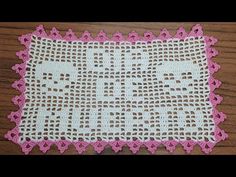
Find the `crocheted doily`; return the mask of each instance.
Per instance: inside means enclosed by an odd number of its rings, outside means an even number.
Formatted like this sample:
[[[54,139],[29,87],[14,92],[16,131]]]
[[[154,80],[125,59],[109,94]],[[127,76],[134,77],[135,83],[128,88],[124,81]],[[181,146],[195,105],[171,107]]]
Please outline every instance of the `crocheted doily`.
[[[24,153],[29,153],[37,144],[42,152],[49,150],[51,145],[55,144],[62,154],[72,143],[80,154],[91,144],[99,154],[108,144],[116,152],[120,151],[125,144],[134,153],[138,152],[141,146],[145,146],[151,153],[155,153],[158,146],[163,145],[172,153],[177,144],[181,144],[188,154],[193,148],[197,143],[205,153],[209,153],[216,143],[226,138],[227,134],[217,126],[227,117],[221,112],[217,111],[216,106],[222,101],[222,97],[213,93],[214,89],[218,88],[222,83],[211,76],[221,67],[211,59],[219,53],[212,46],[218,41],[213,37],[204,36],[201,25],[195,25],[189,34],[181,26],[174,37],[164,28],[157,37],[152,32],[147,32],[141,37],[135,32],[130,32],[127,38],[123,37],[121,33],[115,33],[110,39],[102,30],[94,39],[86,30],[79,39],[70,29],[63,38],[54,27],[48,36],[41,24],[34,32],[19,37],[20,42],[25,46],[25,50],[17,52],[17,56],[24,62],[11,67],[23,78],[14,82],[12,86],[20,91],[21,95],[14,97],[13,102],[19,106],[19,110],[10,114],[8,118],[16,123],[16,127],[8,132],[5,137],[20,145]]]

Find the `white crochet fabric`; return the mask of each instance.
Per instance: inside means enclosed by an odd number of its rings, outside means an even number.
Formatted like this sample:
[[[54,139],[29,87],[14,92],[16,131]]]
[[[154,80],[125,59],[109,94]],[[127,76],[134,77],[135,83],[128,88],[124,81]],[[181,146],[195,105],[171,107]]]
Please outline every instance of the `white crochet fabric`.
[[[214,142],[214,122],[212,116],[212,105],[209,100],[209,87],[208,82],[209,74],[205,49],[204,37],[188,37],[183,40],[171,38],[166,41],[156,39],[149,42],[139,41],[133,44],[127,41],[120,42],[118,46],[114,41],[106,41],[102,43],[94,41],[87,42],[75,41],[55,40],[39,37],[33,34],[29,51],[30,59],[27,63],[27,69],[25,75],[25,84],[26,88],[25,95],[26,100],[23,108],[21,121],[19,125],[20,142],[24,142],[29,138],[33,141],[39,141],[45,138],[55,141],[63,139],[71,141],[81,140],[91,142],[99,140],[122,140],[129,141],[137,139],[141,141],[156,140],[160,141],[171,140],[184,141],[184,140],[207,141]]]

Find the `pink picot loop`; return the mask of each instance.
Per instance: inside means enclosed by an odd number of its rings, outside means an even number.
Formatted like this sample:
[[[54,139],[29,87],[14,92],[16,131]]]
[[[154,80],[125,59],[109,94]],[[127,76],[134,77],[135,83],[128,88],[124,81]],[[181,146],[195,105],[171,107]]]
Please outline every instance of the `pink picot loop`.
[[[215,107],[216,105],[220,104],[223,99],[224,98],[219,95],[213,94],[215,93],[210,93],[210,100],[213,106]]]
[[[78,39],[74,33],[70,28],[66,33],[64,37],[65,40],[69,41],[73,41]]]
[[[18,38],[18,39],[22,45],[23,44],[26,48],[28,48],[31,42],[31,36],[33,35],[29,34],[25,34],[27,35],[23,35]]]
[[[142,142],[138,140],[134,140],[136,141],[127,142],[127,144],[129,147],[129,149],[133,152],[131,153],[135,153],[134,154],[138,152],[142,144]]]
[[[27,49],[22,51],[16,52],[16,55],[24,62],[28,61],[29,59],[29,50]]]
[[[102,42],[107,41],[110,39],[105,35],[107,34],[103,31],[100,31],[95,39],[97,41]]]
[[[222,130],[218,127],[216,127],[215,129],[215,133],[214,131],[215,135],[216,141],[219,142],[222,140],[224,140],[229,137],[228,136],[225,132],[226,131]]]
[[[210,59],[215,56],[218,55],[218,51],[216,49],[212,48],[207,48],[206,53],[207,51],[207,58]]]
[[[94,148],[94,149],[97,153],[101,153],[104,149],[105,147],[108,143],[104,141],[95,141],[97,142],[92,142],[91,144]]]
[[[128,41],[133,43],[139,40],[140,38],[138,34],[139,33],[137,33],[134,31],[130,32],[128,35],[128,40],[127,38]]]
[[[26,154],[29,154],[30,151],[32,151],[33,147],[37,144],[31,141],[27,141],[21,144],[22,151]]]
[[[222,112],[217,111],[219,110],[214,109],[213,111],[213,115],[214,121],[216,124],[217,125],[222,122],[226,119],[226,115]]]
[[[219,65],[216,63],[212,61],[208,61],[208,67],[211,75],[212,74],[216,72],[220,69],[220,65]]]
[[[183,39],[187,37],[188,35],[183,27],[180,27],[177,31],[175,37],[176,38]]]
[[[211,152],[215,144],[215,143],[225,139],[229,136],[217,126],[221,121],[222,123],[227,116],[222,112],[217,111],[215,107],[222,101],[222,97],[213,93],[213,91],[221,85],[220,81],[212,77],[212,74],[218,71],[220,67],[217,63],[213,62],[211,58],[217,55],[218,51],[211,47],[218,41],[213,37],[203,36],[202,26],[198,25],[194,26],[188,35],[182,26],[176,32],[175,38],[182,40],[189,36],[196,37],[203,37],[206,44],[206,50],[205,50],[208,63],[208,67],[210,72],[210,76],[208,81],[210,86],[210,92],[209,98],[213,106],[213,112],[212,110],[213,117],[216,127],[214,133],[216,140],[216,142],[209,142],[203,141],[197,142],[190,140],[180,142],[175,140],[159,142],[151,140],[146,142],[142,142],[138,140],[132,141],[113,141],[109,142],[103,141],[97,141],[92,143],[83,141],[73,142],[65,140],[54,142],[55,141],[44,140],[36,143],[30,140],[28,140],[23,143],[19,143],[19,128],[18,126],[21,120],[22,111],[22,107],[25,103],[26,99],[24,95],[25,89],[25,83],[23,78],[26,73],[26,62],[30,59],[29,52],[29,48],[31,41],[32,35],[39,37],[46,37],[52,39],[52,40],[63,39],[69,41],[75,41],[79,40],[84,42],[94,41],[89,32],[85,31],[79,39],[76,36],[71,29],[68,30],[63,38],[62,37],[56,28],[53,28],[48,36],[42,25],[39,25],[33,33],[24,35],[19,38],[21,44],[25,45],[26,49],[18,52],[16,54],[23,62],[12,67],[22,78],[12,84],[12,87],[20,91],[22,94],[13,98],[12,101],[21,108],[17,112],[12,112],[7,116],[11,121],[15,122],[17,126],[13,129],[7,132],[5,136],[7,139],[20,144],[24,153],[28,154],[37,143],[41,151],[45,153],[50,149],[51,145],[55,143],[62,154],[72,143],[80,154],[85,151],[89,144],[93,146],[95,151],[99,153],[103,151],[107,144],[109,144],[115,152],[121,151],[123,146],[127,145],[133,153],[137,153],[142,145],[145,145],[150,152],[154,153],[159,145],[163,144],[169,152],[173,152],[175,149],[177,144],[180,143],[188,154],[192,151],[195,144],[199,144],[203,152],[207,153]],[[121,33],[117,32],[112,36],[111,40],[115,42],[128,41],[132,43],[140,40],[149,42],[156,38],[164,41],[172,37],[167,29],[163,29],[158,37],[155,37],[152,32],[145,32],[143,37],[139,37],[138,33],[134,32],[129,33],[126,40]],[[111,41],[102,30],[95,39],[97,42]]]
[[[176,141],[172,140],[170,141],[165,141],[161,144],[165,145],[165,146],[168,151],[173,152],[175,150],[176,146],[178,143]]]
[[[215,145],[216,144],[208,141],[209,142],[204,141],[200,141],[202,142],[198,142],[198,143],[201,148],[203,152],[207,154],[210,153]]]
[[[165,29],[162,29],[159,35],[158,39],[165,41],[170,38],[171,38],[171,36],[167,29],[163,28]]]
[[[62,39],[62,37],[59,32],[54,26],[50,32],[50,33],[49,37],[53,40],[60,39]]]
[[[4,135],[5,138],[9,140],[15,142],[13,143],[18,143],[19,136],[18,132],[18,128],[16,127],[11,130],[7,132],[8,133]]]
[[[69,144],[70,146],[70,142],[66,140],[62,140],[55,143],[57,145],[58,149],[60,152],[61,153],[63,153],[66,149],[67,151]]]
[[[89,144],[88,142],[83,141],[80,141],[73,143],[78,153],[81,154],[85,151],[86,151],[86,149]]]
[[[20,92],[24,92],[25,90],[25,83],[23,78],[19,80],[16,80],[12,85],[12,87],[20,91]]]
[[[187,141],[181,142],[182,145],[184,149],[187,153],[190,153],[193,149],[193,148],[196,144],[197,143],[191,140],[189,140]]]
[[[23,77],[25,75],[26,69],[25,63],[20,63],[22,64],[15,64],[12,68],[12,70],[15,70],[16,72],[17,73],[21,76]]]
[[[12,100],[12,101],[14,104],[19,106],[20,108],[23,107],[24,103],[25,105],[25,98],[24,94],[21,94],[21,95],[13,97]]]
[[[144,33],[144,38],[142,38],[146,41],[150,41],[149,42],[155,39],[156,38],[154,34],[152,32],[148,31]]]
[[[86,42],[92,41],[94,39],[90,36],[92,35],[87,31],[85,31],[82,35],[80,39],[81,41]]]
[[[123,35],[121,34],[123,33],[117,32],[114,34],[113,33],[112,39],[113,41],[118,42],[125,40],[124,39]]]
[[[210,78],[209,76],[208,84],[209,82],[210,90],[212,91],[216,90],[215,89],[220,87],[221,83],[222,82],[216,79],[211,76]]]
[[[123,146],[126,144],[124,141],[118,140],[117,141],[113,141],[109,142],[109,144],[112,148],[114,151],[115,152],[121,151]]]
[[[39,37],[47,37],[47,34],[44,29],[43,25],[38,25],[40,26],[36,27],[36,31],[33,32],[33,34]]]
[[[19,122],[20,124],[22,111],[20,108],[19,110],[15,112],[11,112],[8,116],[8,118],[11,120],[9,121],[15,122],[18,126]]]
[[[189,36],[198,37],[199,36],[203,36],[203,31],[201,25],[197,24],[198,25],[193,26],[191,32],[190,31]]]
[[[40,142],[38,142],[38,143],[40,150],[44,153],[46,153],[50,148],[53,143],[53,142],[48,140],[44,140]]]
[[[153,140],[149,140],[151,141],[144,142],[144,145],[147,147],[148,151],[152,153],[153,155],[155,153],[157,148],[161,143]]]
[[[206,42],[207,47],[213,46],[217,41],[217,39],[213,37],[204,36],[205,44]]]

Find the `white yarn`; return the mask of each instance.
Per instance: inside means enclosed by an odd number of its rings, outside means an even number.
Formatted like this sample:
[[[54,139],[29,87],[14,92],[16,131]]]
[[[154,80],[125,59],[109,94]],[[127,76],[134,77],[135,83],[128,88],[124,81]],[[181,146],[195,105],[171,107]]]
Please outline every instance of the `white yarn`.
[[[152,139],[160,141],[165,140],[192,140],[201,141],[205,140],[214,141],[214,123],[211,115],[212,106],[208,99],[210,92],[208,82],[209,75],[205,50],[204,37],[188,37],[184,41],[177,39],[170,39],[164,42],[157,39],[149,43],[142,41],[132,44],[128,42],[120,42],[120,44],[110,41],[100,43],[95,41],[86,43],[77,41],[71,42],[41,38],[33,36],[30,48],[30,59],[27,64],[27,69],[25,77],[26,83],[26,102],[23,109],[23,115],[20,125],[20,141],[24,141],[28,138],[35,141],[40,141],[46,137],[50,140],[57,140],[64,139],[72,141],[81,140],[92,142],[99,139],[107,141],[118,139],[127,141],[137,139],[144,141]]]

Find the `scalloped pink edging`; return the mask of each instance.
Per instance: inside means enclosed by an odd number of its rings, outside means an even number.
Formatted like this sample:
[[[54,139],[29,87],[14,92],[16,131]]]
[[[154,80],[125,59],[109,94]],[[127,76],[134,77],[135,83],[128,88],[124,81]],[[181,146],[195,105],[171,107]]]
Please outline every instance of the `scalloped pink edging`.
[[[34,32],[20,36],[19,39],[20,43],[25,46],[26,49],[15,53],[24,63],[14,65],[12,69],[21,76],[21,79],[16,81],[11,86],[21,92],[20,96],[15,96],[12,100],[14,104],[19,106],[19,110],[15,112],[11,112],[8,116],[9,120],[16,123],[16,127],[6,133],[5,138],[14,142],[20,145],[24,153],[27,154],[32,150],[34,146],[38,145],[41,151],[46,153],[54,143],[62,154],[67,149],[70,144],[74,145],[79,154],[84,152],[88,145],[92,145],[97,153],[101,153],[107,145],[110,145],[115,152],[121,151],[123,146],[127,145],[133,153],[137,153],[141,146],[145,146],[150,153],[155,153],[156,150],[161,144],[165,146],[168,151],[173,152],[175,149],[177,144],[181,144],[186,152],[189,154],[197,143],[205,154],[211,152],[216,143],[226,139],[228,136],[224,131],[217,126],[225,120],[226,116],[223,112],[219,112],[216,107],[223,99],[221,96],[214,94],[214,90],[220,87],[221,82],[213,77],[213,74],[219,70],[220,66],[216,63],[212,61],[212,57],[217,56],[218,51],[211,47],[218,41],[215,37],[204,36],[201,25],[198,24],[193,26],[189,34],[188,34],[182,26],[177,30],[176,35],[172,37],[166,28],[161,31],[158,37],[151,32],[145,32],[141,38],[136,32],[133,31],[129,33],[126,39],[121,33],[117,32],[109,39],[105,32],[101,31],[94,39],[88,31],[84,32],[79,39],[70,28],[63,38],[55,27],[51,29],[49,36],[45,31],[42,25],[38,26]],[[18,143],[19,137],[19,126],[21,119],[21,112],[25,103],[25,98],[24,94],[25,88],[25,84],[24,77],[26,69],[26,64],[29,59],[29,49],[32,35],[45,38],[49,38],[53,40],[80,41],[86,42],[93,41],[103,42],[108,41],[113,41],[118,43],[122,41],[128,41],[132,43],[139,41],[144,41],[149,42],[156,39],[164,41],[173,38],[175,38],[183,40],[188,37],[204,37],[205,43],[205,49],[210,75],[208,83],[209,83],[210,91],[209,99],[213,106],[212,112],[215,125],[215,129],[214,133],[216,142],[196,141],[191,140],[181,141],[172,140],[168,141],[157,141],[151,140],[146,142],[142,142],[138,140],[132,141],[113,141],[107,142],[103,141],[89,142],[82,141],[72,142],[66,140],[56,141],[45,140],[37,142],[29,140],[22,143]]]

